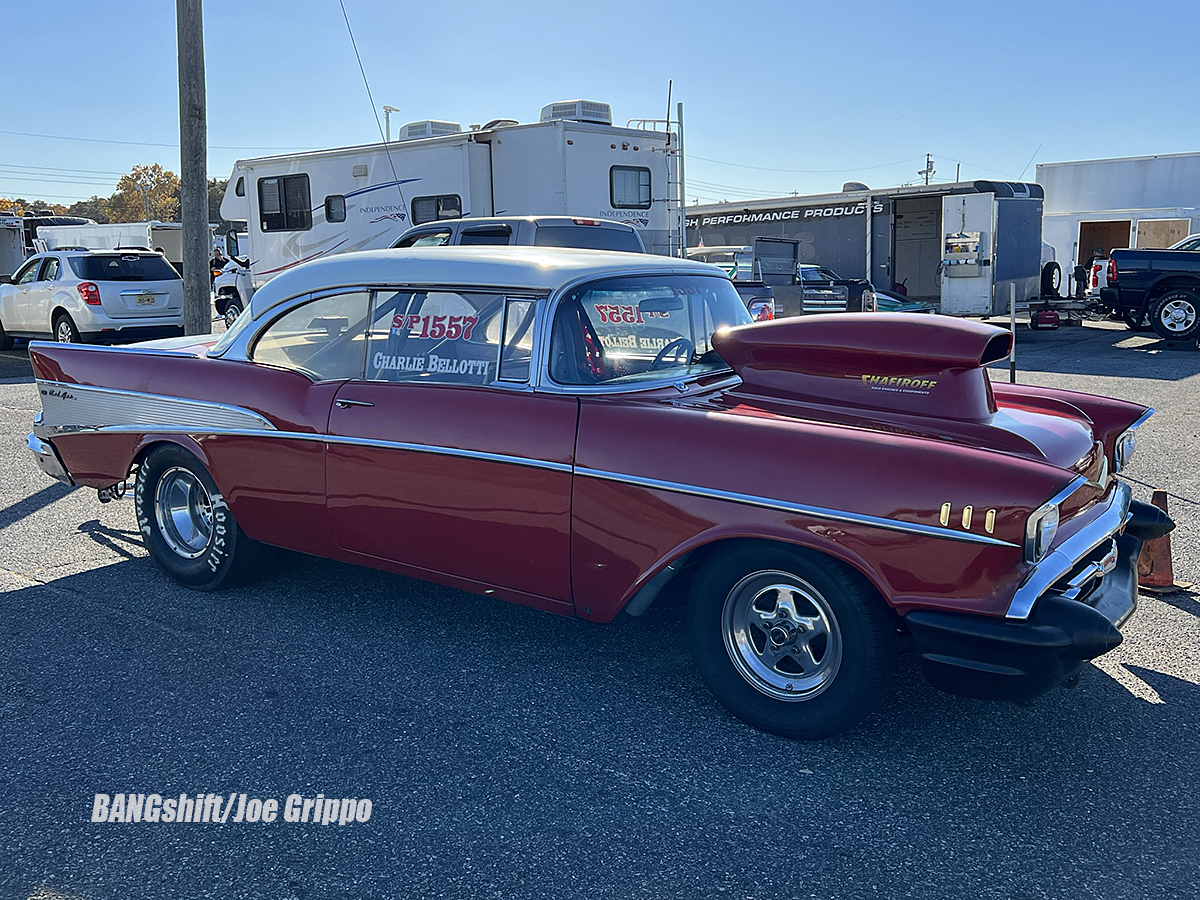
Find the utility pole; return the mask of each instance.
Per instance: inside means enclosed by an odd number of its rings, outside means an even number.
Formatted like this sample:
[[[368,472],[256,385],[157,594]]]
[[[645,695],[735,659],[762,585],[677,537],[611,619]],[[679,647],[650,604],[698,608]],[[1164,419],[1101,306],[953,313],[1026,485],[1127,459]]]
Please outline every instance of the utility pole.
[[[917,174],[924,176],[924,181],[925,185],[929,185],[931,177],[935,172],[932,155],[929,153],[926,154],[926,167],[922,170],[918,170]]]
[[[201,0],[176,0],[180,132],[181,187],[181,218],[183,226],[183,245],[184,331],[189,335],[212,333],[211,286],[208,267],[212,243],[208,220],[206,100]]]

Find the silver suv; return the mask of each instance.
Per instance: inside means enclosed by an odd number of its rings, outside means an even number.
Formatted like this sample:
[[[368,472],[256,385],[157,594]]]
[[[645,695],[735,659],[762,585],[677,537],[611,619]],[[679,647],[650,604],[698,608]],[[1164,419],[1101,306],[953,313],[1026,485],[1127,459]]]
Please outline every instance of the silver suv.
[[[393,243],[392,248],[440,246],[510,245],[576,248],[645,253],[645,246],[637,230],[625,223],[602,219],[547,215],[543,216],[473,217],[425,223],[408,229]]]
[[[150,251],[128,250],[99,251],[61,249],[32,255],[12,276],[0,275],[0,349],[9,349],[14,338],[52,338],[61,342],[119,343],[183,334],[183,294],[181,277],[162,255]]]

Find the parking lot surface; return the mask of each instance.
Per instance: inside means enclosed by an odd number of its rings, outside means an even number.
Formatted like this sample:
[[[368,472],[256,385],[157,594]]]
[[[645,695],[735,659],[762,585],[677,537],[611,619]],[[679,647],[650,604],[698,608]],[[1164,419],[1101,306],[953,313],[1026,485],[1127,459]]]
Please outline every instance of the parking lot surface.
[[[802,744],[755,732],[730,717],[705,690],[688,657],[681,609],[664,609],[602,627],[339,563],[288,555],[270,579],[216,595],[190,592],[167,581],[145,555],[129,500],[100,505],[93,490],[68,489],[37,472],[23,444],[38,402],[23,349],[0,353],[0,666],[4,681],[0,753],[0,898],[196,897],[965,898],[1165,898],[1194,896],[1200,861],[1200,599],[1191,591],[1143,599],[1120,648],[1087,668],[1077,689],[1054,691],[1028,706],[970,701],[937,693],[905,658],[891,697],[870,721],[834,741]],[[1170,490],[1176,577],[1198,581],[1200,353],[1174,352],[1110,322],[1019,335],[1019,380],[1124,397],[1159,409],[1143,428],[1129,477],[1139,498],[1158,486]],[[92,823],[93,796],[99,792],[324,797],[371,799],[371,817],[363,823]]]

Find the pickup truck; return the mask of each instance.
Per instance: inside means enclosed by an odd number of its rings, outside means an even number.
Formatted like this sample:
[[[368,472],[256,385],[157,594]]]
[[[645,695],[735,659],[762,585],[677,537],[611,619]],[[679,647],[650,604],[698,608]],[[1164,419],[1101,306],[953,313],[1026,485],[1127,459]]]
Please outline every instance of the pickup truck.
[[[1114,249],[1108,262],[1107,284],[1100,292],[1101,302],[1120,314],[1131,328],[1137,329],[1147,321],[1157,334],[1164,339],[1187,341],[1200,339],[1200,252],[1189,250]]]

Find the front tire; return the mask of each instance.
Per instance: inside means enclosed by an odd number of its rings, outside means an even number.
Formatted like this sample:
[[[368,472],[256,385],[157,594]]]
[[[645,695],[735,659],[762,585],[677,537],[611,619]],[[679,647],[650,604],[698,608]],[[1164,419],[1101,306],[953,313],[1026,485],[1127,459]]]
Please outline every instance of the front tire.
[[[135,493],[135,502],[138,524],[149,553],[164,572],[176,582],[197,590],[210,591],[244,582],[258,571],[262,546],[248,539],[236,522],[211,476],[199,460],[181,447],[169,445],[155,449],[143,462],[138,472]]]
[[[0,351],[4,351],[11,350],[14,345],[14,339],[6,333],[2,323],[0,323]]]
[[[895,665],[897,628],[886,605],[858,573],[819,553],[793,548],[750,545],[713,557],[698,573],[688,615],[688,627],[695,659],[703,680],[719,701],[736,716],[754,728],[792,738],[819,739],[842,732],[871,713],[885,696]]]
[[[1164,339],[1185,341],[1194,340],[1200,335],[1200,295],[1190,289],[1172,289],[1160,296],[1150,306],[1150,322],[1155,332]]]
[[[242,311],[240,300],[234,299],[230,299],[222,314],[227,329],[232,326]]]

